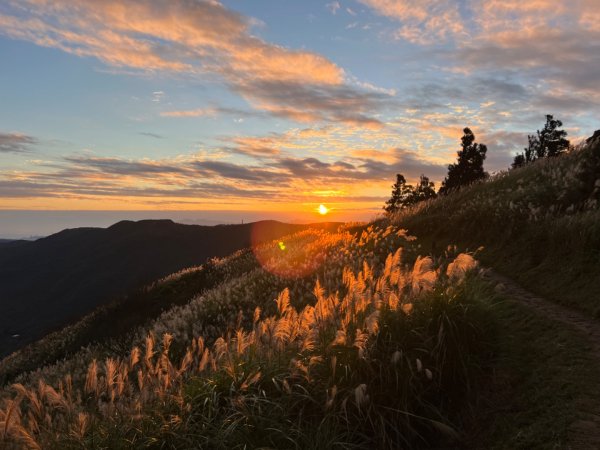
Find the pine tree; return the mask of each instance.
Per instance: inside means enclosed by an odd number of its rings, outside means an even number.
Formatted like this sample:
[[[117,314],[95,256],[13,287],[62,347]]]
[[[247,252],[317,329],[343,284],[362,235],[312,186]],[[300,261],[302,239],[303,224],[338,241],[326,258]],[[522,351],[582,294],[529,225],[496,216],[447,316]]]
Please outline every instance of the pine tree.
[[[537,154],[539,153],[539,145],[540,147],[539,139],[534,135],[528,135],[528,147],[524,148],[524,152],[516,155],[512,164],[512,168],[520,167],[533,161],[537,158]]]
[[[557,129],[563,126],[562,121],[553,118],[553,115],[546,115],[546,123],[541,131],[537,129],[537,135],[528,135],[528,147],[524,148],[524,152],[516,155],[512,164],[512,168],[520,167],[533,161],[539,158],[557,156],[567,150],[570,144],[569,140],[566,139],[567,131]]]
[[[386,203],[384,207],[385,211],[389,213],[392,213],[405,208],[411,203],[414,192],[414,189],[412,185],[407,185],[405,177],[401,174],[397,174],[395,183],[392,187],[392,194],[390,199]]]
[[[469,128],[464,128],[464,134],[461,140],[461,144],[462,150],[457,152],[457,163],[448,165],[448,174],[442,183],[439,193],[446,194],[488,176],[483,168],[483,162],[486,157],[487,147],[483,144],[479,144],[475,142],[475,136]]]
[[[568,149],[570,142],[566,139],[567,131],[557,129],[563,126],[562,121],[553,119],[553,115],[546,115],[546,123],[543,129],[537,132],[539,144],[537,157],[550,157],[557,156]]]
[[[414,198],[413,203],[418,203],[418,202],[437,197],[435,189],[435,182],[430,182],[428,177],[423,174],[421,174],[419,182],[415,188],[413,194]]]

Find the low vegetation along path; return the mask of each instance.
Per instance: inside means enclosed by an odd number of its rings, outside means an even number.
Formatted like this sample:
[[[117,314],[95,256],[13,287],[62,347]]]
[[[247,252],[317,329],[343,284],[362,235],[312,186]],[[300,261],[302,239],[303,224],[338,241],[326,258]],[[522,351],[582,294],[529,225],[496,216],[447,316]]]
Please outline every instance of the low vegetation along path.
[[[502,293],[534,309],[545,316],[557,321],[562,322],[573,327],[586,334],[589,338],[594,353],[600,358],[600,323],[593,319],[588,318],[584,314],[570,308],[555,303],[535,295],[519,285],[511,279],[500,274],[491,269],[486,269],[485,273],[485,277],[501,286]]]
[[[593,354],[600,359],[600,323],[593,319],[588,318],[584,314],[572,309],[547,300],[534,294],[519,285],[511,279],[488,268],[485,272],[485,278],[497,284],[503,294],[533,309],[540,314],[554,321],[561,323],[578,330],[587,336]],[[597,404],[587,415],[587,420],[580,420],[572,424],[570,432],[571,437],[578,436],[575,440],[586,448],[593,448],[585,446],[592,443],[600,445],[600,412]]]

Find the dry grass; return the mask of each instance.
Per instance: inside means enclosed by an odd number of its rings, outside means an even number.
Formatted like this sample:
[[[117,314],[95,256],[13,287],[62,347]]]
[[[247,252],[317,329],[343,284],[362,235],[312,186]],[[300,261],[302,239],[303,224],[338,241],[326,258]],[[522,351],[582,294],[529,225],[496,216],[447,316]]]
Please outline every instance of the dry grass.
[[[457,434],[449,419],[468,393],[481,345],[482,330],[478,326],[477,282],[469,277],[478,264],[467,254],[436,260],[422,256],[407,265],[402,253],[415,253],[414,243],[403,231],[391,226],[384,229],[371,227],[361,233],[309,231],[288,238],[283,252],[277,241],[258,248],[265,268],[235,280],[160,316],[142,336],[138,331],[129,353],[91,360],[92,352],[25,376],[2,394],[3,404],[0,410],[0,441],[5,448],[62,448],[167,447],[236,448],[240,446],[283,448],[325,448],[356,446],[363,448],[393,448],[454,440]],[[254,297],[275,279],[288,284],[270,304]],[[310,286],[312,301],[306,301],[306,291]],[[318,274],[318,279],[310,285],[310,274]]]

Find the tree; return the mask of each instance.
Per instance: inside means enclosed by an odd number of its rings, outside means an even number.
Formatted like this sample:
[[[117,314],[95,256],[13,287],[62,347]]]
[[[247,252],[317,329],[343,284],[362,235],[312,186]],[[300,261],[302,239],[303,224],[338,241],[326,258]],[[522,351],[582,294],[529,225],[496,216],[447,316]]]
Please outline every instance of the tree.
[[[404,209],[409,205],[412,199],[414,189],[412,185],[407,185],[405,177],[401,174],[397,174],[395,183],[392,187],[392,194],[390,199],[386,203],[384,207],[386,212],[391,213]]]
[[[461,143],[462,150],[457,152],[457,163],[448,165],[448,174],[442,183],[439,193],[446,194],[484,178],[488,175],[483,168],[483,162],[486,158],[487,146],[483,144],[479,144],[475,142],[475,136],[469,128],[464,128]]]
[[[512,164],[512,168],[520,167],[533,161],[539,158],[557,156],[567,150],[570,144],[566,138],[567,132],[559,129],[563,125],[561,121],[553,118],[553,115],[546,115],[546,123],[541,131],[537,129],[537,135],[528,135],[528,147],[524,148],[524,152],[516,155]]]
[[[401,210],[405,209],[421,201],[436,197],[435,184],[429,181],[429,178],[422,174],[416,188],[406,183],[405,177],[401,174],[397,174],[397,178],[396,182],[392,187],[392,196],[386,203],[384,208],[388,213],[392,213]]]
[[[429,178],[422,174],[421,174],[419,182],[413,192],[413,196],[414,198],[413,203],[416,203],[437,197],[435,190],[435,183],[429,181]]]
[[[566,139],[567,133],[566,131],[557,129],[563,126],[562,121],[553,119],[553,115],[546,115],[546,123],[542,131],[537,131],[539,144],[537,157],[554,157],[564,152],[568,149],[570,142]]]
[[[524,148],[524,152],[516,155],[512,164],[512,168],[520,167],[531,162],[536,159],[539,152],[539,141],[536,135],[528,135],[528,147]]]

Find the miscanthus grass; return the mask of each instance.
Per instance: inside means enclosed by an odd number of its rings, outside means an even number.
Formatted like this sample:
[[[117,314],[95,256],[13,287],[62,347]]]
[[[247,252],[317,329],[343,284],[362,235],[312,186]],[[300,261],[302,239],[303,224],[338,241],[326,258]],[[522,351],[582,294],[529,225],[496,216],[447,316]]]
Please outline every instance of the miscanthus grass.
[[[600,270],[600,138],[596,138],[556,158],[544,158],[518,169],[498,173],[487,180],[464,188],[457,192],[418,204],[414,207],[386,218],[390,223],[407,228],[410,232],[427,241],[434,253],[448,243],[457,243],[474,248],[485,246],[480,258],[542,295],[600,317],[600,305],[597,300],[600,293],[600,279],[597,275]]]
[[[460,432],[453,420],[470,394],[480,355],[485,351],[481,317],[486,313],[477,298],[481,294],[477,279],[478,263],[471,255],[448,252],[441,259],[418,255],[418,245],[401,228],[372,226],[358,233],[343,229],[335,233],[311,230],[289,237],[281,246],[278,241],[255,248],[262,267],[233,279],[182,306],[167,311],[145,329],[133,332],[130,349],[102,355],[89,348],[72,358],[23,376],[0,393],[0,447],[8,449],[131,448],[404,448],[445,443],[458,438]]]

